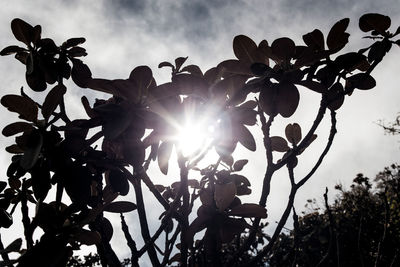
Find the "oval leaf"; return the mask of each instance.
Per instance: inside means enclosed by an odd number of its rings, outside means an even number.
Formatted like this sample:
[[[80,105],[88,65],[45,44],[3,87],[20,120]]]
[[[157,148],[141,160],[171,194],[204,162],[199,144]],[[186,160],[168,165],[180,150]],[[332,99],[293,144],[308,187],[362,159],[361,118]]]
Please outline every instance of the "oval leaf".
[[[370,14],[365,14],[359,18],[359,25],[360,29],[364,32],[368,32],[374,30],[382,34],[384,34],[386,30],[390,27],[391,23],[391,21],[390,17],[379,14],[373,13],[368,13]]]
[[[341,20],[334,24],[334,25],[331,29],[327,37],[327,45],[331,52],[336,52],[343,48],[348,42],[349,34],[345,32],[349,24],[350,19],[346,18]]]
[[[235,138],[245,147],[251,151],[255,151],[256,149],[256,145],[255,140],[253,136],[249,130],[244,125],[240,124],[238,124],[235,128]]]
[[[255,51],[257,50],[257,46],[255,42],[250,38],[244,35],[239,35],[234,38],[233,43],[233,48],[235,56],[242,62],[247,64],[254,63],[255,57]]]
[[[352,88],[356,88],[362,90],[368,90],[373,88],[376,86],[376,82],[374,78],[370,75],[366,73],[359,73],[357,74],[356,74],[347,78],[346,82],[349,83]]]
[[[34,29],[32,26],[21,19],[17,18],[16,18],[12,20],[11,24],[11,28],[14,35],[17,40],[22,42],[29,46],[32,41],[33,41],[34,33]]]
[[[291,83],[280,83],[276,86],[278,86],[277,93],[278,93],[277,100],[277,110],[282,116],[286,118],[291,116],[296,110],[298,106],[300,97],[299,91],[295,85]]]
[[[263,207],[257,204],[247,203],[243,204],[241,204],[234,207],[231,210],[228,214],[234,216],[246,217],[250,217],[267,218],[267,210]]]
[[[24,122],[16,122],[8,125],[3,129],[2,134],[7,137],[23,132],[28,131],[33,129],[33,127],[30,123]]]
[[[162,173],[166,175],[168,172],[168,163],[172,152],[173,144],[172,142],[164,141],[166,142],[162,142],[158,150],[158,164],[160,169]]]
[[[108,212],[117,213],[124,213],[132,211],[136,209],[138,207],[134,203],[126,201],[115,201],[105,206],[103,210]]]
[[[74,239],[82,244],[88,245],[92,245],[100,243],[101,239],[101,238],[100,234],[96,231],[91,231],[83,229],[82,230],[82,231],[74,235]]]
[[[1,100],[1,104],[7,108],[10,111],[18,113],[20,118],[23,119],[34,122],[36,121],[38,112],[38,108],[36,104],[30,99],[22,96],[16,95],[4,95]]]
[[[286,140],[283,138],[279,136],[272,136],[270,139],[271,143],[271,147],[272,151],[285,152],[289,150],[290,149]]]
[[[295,145],[299,143],[301,141],[302,137],[301,128],[299,124],[295,123],[293,124],[288,124],[285,129],[285,134],[288,141]]]
[[[241,159],[243,160],[239,160],[234,163],[233,168],[236,171],[241,171],[243,168],[248,162],[248,160],[246,159]]]
[[[294,56],[295,52],[295,44],[291,39],[286,37],[282,37],[275,40],[274,41],[271,45],[272,53],[281,60],[289,60]]]
[[[49,118],[54,111],[61,102],[65,93],[66,93],[66,88],[63,84],[59,84],[50,90],[46,97],[42,107],[42,114],[47,122]]]

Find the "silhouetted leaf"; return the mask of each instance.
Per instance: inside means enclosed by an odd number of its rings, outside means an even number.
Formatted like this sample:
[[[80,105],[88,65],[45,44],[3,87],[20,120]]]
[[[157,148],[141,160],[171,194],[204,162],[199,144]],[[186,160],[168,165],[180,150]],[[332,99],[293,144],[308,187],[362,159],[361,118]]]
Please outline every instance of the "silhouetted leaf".
[[[162,173],[166,175],[168,172],[168,165],[169,159],[171,155],[173,146],[173,143],[168,141],[163,141],[165,142],[162,142],[158,150],[158,164],[160,169]]]
[[[324,38],[323,34],[319,29],[315,29],[315,30],[311,32],[304,35],[303,36],[303,40],[307,46],[311,48],[315,51],[316,50],[317,51],[324,50]]]
[[[131,72],[129,78],[130,80],[134,80],[137,86],[137,90],[139,90],[139,95],[141,95],[148,92],[147,91],[147,90],[152,83],[153,81],[153,77],[151,69],[147,66],[138,66]]]
[[[333,27],[331,29],[327,37],[327,45],[329,49],[333,53],[334,53],[342,49],[348,42],[349,34],[345,32],[349,24],[350,19],[346,18],[335,23]]]
[[[272,151],[285,152],[289,150],[290,149],[286,140],[283,138],[279,136],[272,136],[270,139],[271,143],[271,147]]]
[[[185,95],[194,94],[200,96],[206,96],[208,92],[208,86],[206,82],[203,78],[196,75],[190,74],[181,74],[174,76],[172,79],[173,83],[179,91],[177,93]]]
[[[241,61],[247,64],[255,63],[254,62],[255,58],[254,54],[257,49],[257,46],[255,42],[250,38],[244,35],[239,35],[234,38],[233,43],[233,48],[235,56]]]
[[[233,168],[236,171],[241,171],[243,168],[248,162],[248,160],[246,159],[241,159],[243,160],[239,160],[234,163]]]
[[[276,56],[281,60],[285,60],[285,61],[289,60],[294,56],[295,52],[295,44],[291,39],[286,37],[275,39],[271,45],[272,53]]]
[[[278,89],[277,90],[278,95],[277,100],[277,110],[282,116],[286,118],[291,116],[296,110],[298,106],[300,97],[299,91],[295,85],[291,83],[282,83],[284,82],[277,84]]]
[[[108,219],[104,217],[103,217],[100,224],[102,235],[103,236],[105,240],[103,241],[109,242],[111,239],[113,235],[113,229],[112,225]]]
[[[65,43],[64,42],[65,48],[73,47],[81,44],[85,42],[86,40],[86,39],[82,37],[77,37],[79,38],[72,38],[68,39]]]
[[[265,75],[268,76],[272,74],[273,72],[273,71],[270,67],[263,63],[253,63],[251,66],[251,71],[257,76],[261,76]]]
[[[7,211],[2,208],[0,208],[0,227],[9,228],[13,223],[13,219],[12,217]]]
[[[225,60],[218,64],[217,69],[221,72],[222,76],[223,77],[227,77],[233,74],[251,76],[251,71],[248,65],[239,60],[229,59],[231,60]]]
[[[68,55],[72,57],[79,57],[86,56],[87,54],[86,49],[85,49],[81,47],[75,46],[77,47],[73,47],[68,50]]]
[[[37,130],[33,130],[29,135],[26,146],[26,149],[24,149],[24,154],[22,158],[21,159],[20,164],[23,169],[28,170],[32,168],[35,164],[39,156],[43,143],[43,137],[41,133]]]
[[[363,55],[355,52],[351,52],[338,56],[335,60],[336,66],[347,71],[351,71],[357,68],[357,67],[361,62],[365,61],[366,57]]]
[[[249,217],[267,218],[267,210],[263,207],[257,204],[247,203],[243,204],[241,204],[232,208],[230,212],[228,214],[232,216]]]
[[[10,111],[18,113],[20,118],[23,119],[34,122],[36,121],[38,112],[38,108],[36,104],[31,100],[25,97],[17,95],[4,95],[1,100],[1,104],[7,108]]]
[[[0,181],[0,193],[6,188],[7,184],[8,183],[4,181]]]
[[[13,45],[11,46],[9,46],[1,50],[0,55],[2,56],[9,55],[20,52],[26,51],[26,49]]]
[[[2,134],[7,137],[17,134],[21,132],[29,131],[33,129],[33,127],[30,123],[24,122],[16,122],[8,125],[3,129]]]
[[[385,34],[385,31],[389,28],[391,24],[391,20],[390,17],[379,14],[373,13],[368,13],[360,17],[359,21],[359,25],[360,29],[364,32],[368,32],[374,30],[380,33],[381,34]]]
[[[158,68],[166,67],[166,66],[170,67],[174,70],[175,69],[174,65],[169,62],[161,62],[158,66]]]
[[[90,246],[91,245],[97,244],[101,242],[101,238],[100,234],[96,231],[90,231],[85,229],[81,229],[78,233],[74,235],[74,239],[82,244]]]
[[[110,170],[108,177],[110,185],[114,191],[115,192],[119,192],[120,195],[125,196],[128,194],[129,190],[129,183],[126,176],[122,171],[112,169],[114,170]]]
[[[340,108],[342,105],[344,101],[344,95],[342,94],[344,90],[342,84],[338,82],[337,82],[330,88],[327,94],[327,99],[329,103],[328,108],[332,110],[336,110]]]
[[[50,90],[45,99],[42,108],[42,112],[43,116],[45,119],[47,121],[57,107],[61,102],[65,93],[66,93],[66,88],[63,84],[59,84]]]
[[[22,20],[22,19],[17,18],[12,20],[11,24],[11,28],[14,35],[17,40],[22,42],[29,46],[32,41],[33,41],[34,35],[34,28],[29,24]]]
[[[370,75],[366,73],[359,73],[349,77],[346,79],[346,83],[349,83],[352,88],[358,88],[356,89],[366,90],[374,88],[376,86],[376,82],[374,78]]]
[[[188,65],[181,69],[181,72],[187,72],[191,74],[199,76],[203,76],[203,74],[200,68],[196,65]]]
[[[89,83],[90,82],[92,78],[92,74],[88,66],[85,64],[80,60],[76,59],[72,59],[73,66],[71,71],[71,75],[72,79],[76,85],[83,88],[87,88]]]
[[[115,201],[105,206],[103,210],[108,212],[117,213],[124,213],[132,211],[136,209],[138,207],[134,203],[126,201]]]
[[[251,151],[255,151],[256,149],[256,144],[253,136],[249,130],[244,126],[240,124],[239,123],[236,127],[235,125],[235,136],[240,143],[245,147]]]
[[[14,144],[14,145],[7,146],[5,149],[7,152],[14,154],[19,154],[23,153],[23,151],[19,146]]]
[[[179,57],[175,59],[175,66],[177,71],[180,70],[181,67],[188,58],[189,57]]]
[[[248,100],[250,101],[247,101],[239,106],[240,108],[251,109],[251,110],[257,107],[257,102],[253,100]]]
[[[285,129],[285,134],[288,141],[295,145],[296,145],[301,141],[302,137],[301,128],[299,124],[295,123],[291,124],[288,124]]]
[[[22,240],[23,239],[19,238],[15,240],[6,247],[6,248],[2,251],[6,253],[15,252],[19,252],[21,248],[22,244]]]
[[[223,184],[215,184],[214,198],[216,205],[216,207],[220,210],[218,211],[223,211],[228,207],[229,207],[236,195],[236,186],[234,183],[230,182],[231,183]]]

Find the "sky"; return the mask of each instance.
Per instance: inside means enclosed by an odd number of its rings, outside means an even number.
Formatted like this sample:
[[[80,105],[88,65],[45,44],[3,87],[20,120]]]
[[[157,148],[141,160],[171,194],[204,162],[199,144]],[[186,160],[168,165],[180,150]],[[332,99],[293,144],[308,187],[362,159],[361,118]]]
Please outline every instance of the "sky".
[[[84,46],[89,54],[84,60],[92,70],[93,76],[110,79],[127,78],[134,67],[146,64],[152,69],[158,84],[169,80],[169,71],[156,68],[161,61],[171,61],[180,56],[189,56],[188,63],[199,65],[202,70],[206,70],[224,60],[234,58],[231,44],[235,35],[244,34],[259,42],[265,38],[270,44],[274,39],[285,36],[291,38],[298,44],[302,44],[302,35],[318,27],[327,37],[330,27],[337,21],[346,17],[351,18],[348,31],[351,35],[346,51],[355,51],[368,44],[358,26],[358,18],[365,13],[381,13],[392,17],[392,33],[400,24],[400,0],[375,1],[323,0],[272,1],[268,0],[197,1],[170,1],[88,0],[84,1],[72,0],[37,1],[21,0],[1,0],[0,5],[0,48],[16,43],[10,29],[10,21],[18,16],[33,25],[42,24],[42,36],[52,38],[59,44],[71,37],[85,37],[87,41]],[[399,137],[386,135],[376,123],[380,120],[392,121],[400,111],[398,104],[400,97],[398,62],[400,58],[400,48],[394,46],[390,54],[373,72],[378,85],[371,91],[357,91],[347,99],[337,115],[338,122],[337,126],[338,132],[331,150],[320,168],[307,184],[300,190],[296,199],[296,209],[302,211],[307,198],[315,198],[321,203],[326,185],[331,191],[330,198],[334,198],[333,186],[339,182],[348,187],[356,174],[361,172],[371,178],[384,167],[399,161],[400,151]],[[296,122],[300,124],[304,130],[310,127],[318,107],[318,99],[313,92],[302,92],[299,108],[293,117],[286,119],[280,118],[272,130],[273,135],[282,135],[286,124]],[[24,80],[24,66],[11,57],[1,57],[0,61],[1,95],[18,92],[21,86],[27,87]],[[260,192],[262,178],[266,167],[262,143],[257,142],[257,152],[247,152],[240,148],[234,159],[250,157],[250,162],[242,172],[250,179],[255,195]],[[288,180],[285,172],[279,172],[273,179],[271,194],[267,206],[271,230],[287,202]],[[306,173],[323,148],[329,129],[329,121],[324,121],[317,133],[319,137],[299,161],[299,166],[296,171],[299,178]],[[67,105],[70,116],[83,116],[84,112],[79,99],[84,94],[94,98],[104,98],[108,96],[75,87],[71,82],[69,88]],[[166,177],[154,168],[149,172],[157,183],[168,184],[178,179],[174,172]],[[0,119],[0,129],[17,118],[1,106]],[[118,239],[122,236],[116,233],[113,242],[122,256],[127,255],[129,249]],[[0,162],[4,178],[6,168],[9,163],[9,156],[4,150],[0,155]],[[132,215],[127,218],[135,237],[140,236],[140,229]],[[148,204],[150,217],[158,218],[159,208],[152,199]],[[17,238],[2,230],[1,234],[6,244]],[[12,143],[12,138],[0,137],[0,147]],[[260,139],[259,129],[253,126],[252,131]],[[245,201],[257,203],[257,198],[248,197]],[[155,224],[150,227],[154,233]],[[36,98],[41,96],[32,93]]]

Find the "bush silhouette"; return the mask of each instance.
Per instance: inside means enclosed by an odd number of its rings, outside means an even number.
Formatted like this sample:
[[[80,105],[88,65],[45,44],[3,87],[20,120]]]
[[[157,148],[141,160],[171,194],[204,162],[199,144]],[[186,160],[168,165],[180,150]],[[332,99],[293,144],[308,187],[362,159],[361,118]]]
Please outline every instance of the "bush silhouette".
[[[349,35],[346,31],[350,19],[343,19],[335,23],[326,37],[318,28],[302,36],[306,45],[297,45],[288,37],[279,38],[270,43],[264,40],[258,44],[245,35],[236,36],[233,41],[233,49],[236,59],[229,59],[204,72],[198,66],[186,64],[188,57],[179,57],[173,62],[161,62],[159,68],[171,70],[171,81],[158,85],[149,66],[139,66],[132,70],[128,78],[111,80],[94,78],[90,69],[81,59],[87,53],[83,47],[84,38],[71,38],[58,47],[51,38],[42,38],[41,25],[33,26],[18,18],[11,22],[12,33],[23,47],[13,45],[2,49],[0,55],[12,55],[26,66],[25,78],[30,90],[44,94],[44,101],[40,102],[30,97],[28,91],[21,88],[20,94],[2,96],[1,102],[9,111],[17,113],[20,120],[3,128],[4,136],[17,136],[14,144],[5,149],[13,155],[7,171],[8,181],[1,181],[0,212],[0,227],[7,228],[13,223],[11,215],[20,204],[26,245],[22,250],[22,238],[18,239],[1,251],[5,265],[32,266],[63,266],[81,245],[95,245],[102,266],[121,266],[120,261],[110,244],[115,226],[103,214],[120,213],[122,229],[131,252],[130,263],[138,267],[138,260],[147,253],[152,265],[159,266],[178,264],[182,266],[260,265],[267,261],[291,212],[297,190],[307,182],[321,164],[332,144],[336,131],[336,111],[355,90],[370,90],[376,85],[371,73],[398,40],[393,40],[400,32],[390,33],[391,18],[378,14],[364,14],[359,21],[360,28],[371,40],[371,45],[356,52],[337,54],[347,45]],[[239,145],[251,151],[256,151],[256,142],[248,127],[258,123],[261,127],[266,158],[266,170],[258,203],[242,203],[239,196],[251,194],[250,179],[240,174],[245,165],[253,163],[251,159],[233,159],[232,154]],[[267,216],[266,206],[274,173],[282,168],[287,168],[291,186],[288,202],[273,234],[269,236],[263,233]],[[320,96],[317,113],[309,130],[303,130],[298,123],[288,124],[282,136],[271,136],[270,131],[275,120],[290,117],[296,112],[300,97],[300,88],[311,90]],[[302,154],[318,136],[314,134],[328,111],[330,115],[331,128],[326,145],[306,176],[295,177],[294,170]],[[97,99],[92,104],[85,95],[81,100],[88,118],[70,120],[64,100],[68,89],[63,81],[70,79],[79,87],[101,92],[109,95],[109,99]],[[167,176],[172,153],[175,153],[180,172],[180,181],[167,186],[154,184],[147,171],[152,161],[156,161],[161,172]],[[206,135],[195,150],[187,152],[180,141],[180,132],[189,116]],[[144,246],[138,247],[131,235],[123,214],[135,211],[139,219]],[[156,199],[166,211],[160,213],[158,230],[151,234],[148,221],[156,222],[156,218],[147,218],[145,203]],[[210,157],[210,151],[217,151],[218,160],[204,168],[199,168],[199,162]],[[145,199],[142,190],[143,183],[152,193],[151,199]],[[33,240],[33,234],[38,227],[44,231],[39,240]],[[136,203],[117,198],[134,194]],[[8,253],[17,251],[22,255],[16,259],[10,259]],[[166,233],[164,248],[160,248],[160,235]],[[35,217],[28,216],[33,203],[36,207]],[[55,196],[48,195],[51,188],[55,190]],[[199,137],[195,134],[190,141],[198,141]],[[189,179],[189,173],[195,174],[196,179]]]

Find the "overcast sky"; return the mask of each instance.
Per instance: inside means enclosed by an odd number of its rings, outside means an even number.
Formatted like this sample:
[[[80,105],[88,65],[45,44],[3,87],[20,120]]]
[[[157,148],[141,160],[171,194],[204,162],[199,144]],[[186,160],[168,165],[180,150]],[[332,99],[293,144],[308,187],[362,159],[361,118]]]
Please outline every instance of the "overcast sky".
[[[367,44],[358,28],[358,19],[362,14],[371,12],[389,15],[392,19],[392,33],[400,24],[400,4],[398,0],[378,1],[287,0],[279,1],[234,1],[166,1],[92,0],[80,1],[76,0],[38,1],[1,0],[0,5],[0,47],[15,44],[10,28],[10,21],[17,16],[34,25],[41,24],[43,31],[42,36],[52,38],[59,44],[71,37],[84,37],[88,40],[84,45],[89,54],[84,60],[90,67],[95,77],[110,78],[127,78],[134,67],[140,65],[149,65],[159,83],[169,80],[169,71],[156,69],[160,61],[172,61],[179,56],[189,56],[189,63],[198,65],[205,70],[226,59],[233,58],[232,45],[233,37],[239,34],[247,35],[257,42],[266,39],[270,43],[276,38],[286,36],[301,44],[301,36],[318,27],[327,37],[330,27],[337,21],[346,17],[350,18],[350,42],[347,49],[355,51],[362,45]],[[373,73],[378,86],[370,91],[356,91],[338,112],[338,133],[330,153],[313,178],[300,190],[296,204],[297,210],[302,210],[307,198],[321,199],[326,185],[331,189],[338,182],[348,186],[357,173],[361,172],[372,177],[385,166],[395,162],[399,163],[400,149],[399,137],[384,135],[382,129],[374,123],[381,119],[392,120],[399,111],[400,87],[399,66],[400,48],[394,46],[390,54]],[[24,75],[24,66],[11,57],[0,58],[1,94],[16,93],[21,86],[25,86]],[[312,92],[306,92],[300,101],[299,111],[290,119],[280,120],[273,130],[273,135],[282,135],[286,123],[298,122],[305,130],[310,126],[317,110],[318,100]],[[268,210],[271,223],[277,219],[287,199],[286,193],[288,189],[286,173],[279,173],[274,179]],[[254,193],[259,192],[265,168],[265,158],[259,142],[257,152],[244,154],[237,157],[251,157],[254,162],[245,168],[244,172],[252,182]],[[300,177],[305,174],[321,150],[328,131],[328,124],[324,123],[318,133],[318,139],[300,161],[297,173]],[[83,113],[79,99],[85,93],[99,98],[107,96],[76,88],[71,84],[69,92],[71,97],[68,103],[71,115],[78,116]],[[0,129],[17,118],[1,107]],[[178,177],[164,177],[155,170],[151,170],[158,183],[168,184]],[[0,163],[3,167],[3,178],[10,159],[6,152],[0,152]],[[119,242],[120,256],[128,251],[123,242]],[[10,144],[11,138],[0,137],[0,144]],[[132,231],[139,235],[139,227],[132,223]],[[12,241],[15,237],[2,232],[3,237]],[[155,209],[148,215],[158,217],[159,211]],[[256,136],[258,129],[254,128]]]

